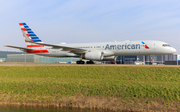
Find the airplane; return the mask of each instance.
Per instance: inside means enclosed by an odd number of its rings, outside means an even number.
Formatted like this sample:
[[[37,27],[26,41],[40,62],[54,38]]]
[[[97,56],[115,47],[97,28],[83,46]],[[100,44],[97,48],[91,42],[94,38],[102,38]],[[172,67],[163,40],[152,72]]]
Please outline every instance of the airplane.
[[[6,47],[16,48],[28,53],[31,53],[43,56],[54,57],[77,57],[81,59],[77,61],[76,60],[76,64],[85,64],[85,61],[84,62],[83,59],[88,60],[90,60],[86,62],[86,64],[94,64],[93,60],[94,61],[102,61],[115,60],[117,56],[125,56],[146,55],[163,55],[172,54],[176,52],[176,49],[172,47],[167,43],[166,42],[150,40],[142,41],[133,41],[127,40],[119,42],[109,42],[89,43],[84,43],[68,44],[64,43],[53,45],[55,44],[49,44],[43,43],[41,39],[32,31],[26,23],[19,23],[22,32],[25,39],[26,47],[20,47],[16,46],[6,45]]]

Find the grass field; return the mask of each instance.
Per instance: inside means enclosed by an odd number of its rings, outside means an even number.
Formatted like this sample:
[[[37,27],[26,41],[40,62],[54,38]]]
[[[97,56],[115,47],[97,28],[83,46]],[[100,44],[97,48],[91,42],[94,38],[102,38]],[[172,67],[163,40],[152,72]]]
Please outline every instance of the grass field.
[[[115,97],[128,98],[158,98],[170,101],[180,102],[180,67],[150,66],[0,66],[0,100],[7,100],[24,101],[29,100],[42,101],[49,101],[47,102],[55,101],[65,96],[74,96],[78,95],[89,96]]]

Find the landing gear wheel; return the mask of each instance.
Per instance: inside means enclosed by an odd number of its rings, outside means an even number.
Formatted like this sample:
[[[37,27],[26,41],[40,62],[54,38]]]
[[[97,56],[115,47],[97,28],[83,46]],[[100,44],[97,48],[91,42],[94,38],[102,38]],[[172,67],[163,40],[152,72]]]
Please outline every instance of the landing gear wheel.
[[[80,61],[80,64],[85,64],[85,62],[84,61]]]
[[[85,64],[85,62],[81,60],[80,61],[76,61],[76,64]]]
[[[94,62],[90,60],[91,61],[87,61],[86,64],[96,64]]]
[[[79,61],[76,61],[76,64],[80,64]]]

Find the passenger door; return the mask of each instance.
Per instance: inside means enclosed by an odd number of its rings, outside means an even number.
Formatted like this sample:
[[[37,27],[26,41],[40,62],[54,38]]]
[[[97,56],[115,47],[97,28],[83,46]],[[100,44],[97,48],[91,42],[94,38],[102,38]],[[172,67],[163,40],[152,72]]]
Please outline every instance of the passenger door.
[[[152,47],[153,50],[156,50],[156,44],[157,43],[153,42]]]

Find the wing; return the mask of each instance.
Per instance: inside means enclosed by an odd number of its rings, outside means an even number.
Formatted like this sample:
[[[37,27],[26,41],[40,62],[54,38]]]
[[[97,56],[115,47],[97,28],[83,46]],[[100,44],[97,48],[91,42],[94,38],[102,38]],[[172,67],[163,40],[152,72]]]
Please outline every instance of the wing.
[[[9,47],[18,49],[25,50],[34,50],[29,48],[19,47],[15,46],[5,45],[5,47]]]
[[[46,46],[53,47],[53,49],[62,49],[64,51],[70,51],[72,53],[78,54],[81,53],[85,53],[89,51],[87,50],[82,49],[71,47],[65,46],[55,45],[42,43],[38,43],[30,41],[30,43],[32,43]]]

